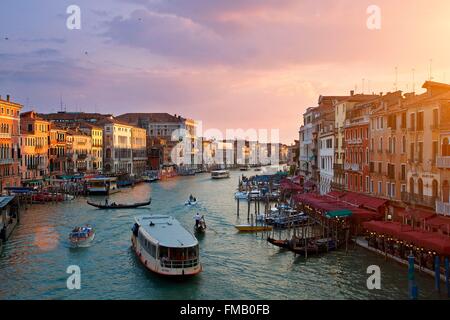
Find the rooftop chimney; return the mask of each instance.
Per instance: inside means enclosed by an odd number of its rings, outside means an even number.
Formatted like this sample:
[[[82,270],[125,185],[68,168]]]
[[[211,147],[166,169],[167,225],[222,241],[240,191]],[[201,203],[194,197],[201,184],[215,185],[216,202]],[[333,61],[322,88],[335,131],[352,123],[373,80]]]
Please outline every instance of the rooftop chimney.
[[[10,99],[10,97],[9,93],[6,97],[6,99],[9,103]]]
[[[354,96],[354,90],[351,90],[350,93],[351,96]]]

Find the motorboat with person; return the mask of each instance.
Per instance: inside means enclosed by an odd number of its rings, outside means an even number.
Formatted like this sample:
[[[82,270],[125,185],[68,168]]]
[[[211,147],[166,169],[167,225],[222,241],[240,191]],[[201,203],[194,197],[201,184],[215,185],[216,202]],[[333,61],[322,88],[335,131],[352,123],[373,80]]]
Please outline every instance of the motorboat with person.
[[[90,245],[94,239],[95,237],[95,229],[90,226],[86,226],[80,227],[76,227],[70,232],[69,236],[69,240],[72,246],[77,247],[85,247]]]
[[[185,205],[192,206],[197,204],[197,200],[196,197],[192,196],[192,193],[189,197],[189,198],[185,203]]]

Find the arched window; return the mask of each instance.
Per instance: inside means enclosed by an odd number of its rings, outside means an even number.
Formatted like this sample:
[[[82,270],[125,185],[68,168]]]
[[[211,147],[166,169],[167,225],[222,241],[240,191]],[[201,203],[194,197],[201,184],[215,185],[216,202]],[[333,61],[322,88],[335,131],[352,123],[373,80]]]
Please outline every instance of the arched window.
[[[448,179],[443,182],[442,189],[442,194],[443,202],[446,203],[450,202],[449,200],[450,196],[449,194],[450,190],[450,187]]]
[[[413,194],[415,193],[415,189],[414,185],[415,186],[414,180],[411,176],[410,180],[409,184],[410,184],[409,190],[410,188],[410,193]]]
[[[406,136],[403,136],[402,139],[402,153],[406,153]]]
[[[438,184],[437,180],[434,179],[432,183],[432,196],[433,198],[437,198],[438,196]]]
[[[420,178],[419,177],[418,184],[418,194],[421,199],[423,196],[423,180]]]
[[[449,140],[448,138],[444,138],[442,145],[442,156],[450,156],[450,151]]]

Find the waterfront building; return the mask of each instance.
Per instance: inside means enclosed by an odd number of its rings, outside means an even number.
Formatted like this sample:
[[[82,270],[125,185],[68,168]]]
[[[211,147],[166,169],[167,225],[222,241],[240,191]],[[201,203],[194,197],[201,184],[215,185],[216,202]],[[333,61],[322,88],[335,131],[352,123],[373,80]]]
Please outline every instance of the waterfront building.
[[[450,102],[447,97],[447,101],[443,100],[439,101],[437,111],[433,112],[433,122],[431,125],[434,130],[438,126],[439,134],[439,145],[438,156],[436,160],[436,165],[439,171],[440,179],[439,187],[440,193],[436,202],[436,212],[443,215],[450,216],[450,142]],[[437,120],[436,117],[436,112],[437,112]]]
[[[112,117],[101,120],[98,124],[103,126],[103,146],[104,150],[103,165],[103,169],[105,173],[122,174],[132,174],[133,170],[132,151],[132,130],[133,126],[128,123],[118,120]]]
[[[287,147],[287,163],[289,166],[293,166],[298,167],[298,163],[299,159],[298,160],[299,152],[299,140],[294,140],[294,143],[288,146]]]
[[[347,113],[353,108],[356,103],[372,100],[376,98],[376,95],[355,94],[353,90],[350,92],[350,96],[344,99],[336,100],[334,107],[335,118],[334,128],[335,132],[334,153],[333,178],[332,186],[334,190],[345,190],[345,173],[344,169],[345,153],[345,144],[344,129]]]
[[[45,120],[53,122],[63,127],[75,127],[80,124],[85,123],[91,123],[93,124],[98,122],[103,119],[112,117],[112,114],[89,113],[81,112],[72,112],[60,111],[60,112],[44,114],[38,114],[38,116]]]
[[[147,168],[147,163],[148,159],[147,154],[147,148],[146,144],[147,138],[146,129],[141,128],[133,126],[131,131],[131,135],[132,161],[132,174],[139,177],[143,175]]]
[[[21,154],[22,158],[21,167],[22,183],[33,185],[42,183],[45,176],[48,175],[49,161],[48,151],[49,145],[49,141],[50,123],[41,118],[33,111],[20,114],[21,140]]]
[[[344,174],[345,190],[356,192],[360,192],[367,193],[369,189],[369,183],[370,179],[369,174],[369,147],[368,143],[369,139],[369,115],[373,104],[370,102],[361,102],[363,103],[358,103],[350,110],[346,114],[346,120],[344,126],[344,136],[345,140],[344,147],[345,151],[344,168]]]
[[[64,174],[67,170],[67,140],[66,142],[67,130],[62,128],[61,128],[53,123],[50,124],[49,141],[49,147],[48,151],[49,161],[49,173],[51,176]]]
[[[98,124],[87,122],[82,122],[77,125],[78,129],[91,137],[91,152],[90,152],[92,160],[92,171],[94,172],[103,173],[103,127]]]
[[[448,166],[446,169],[446,157],[448,153],[446,145],[448,137],[445,128],[448,128],[448,116],[450,93],[450,85],[430,81],[426,81],[423,86],[427,91],[410,99],[406,102],[407,114],[407,157],[408,161],[407,170],[407,192],[402,192],[402,200],[409,205],[425,208],[433,210],[439,209],[440,213],[446,213],[448,206]],[[440,208],[435,208],[437,203]]]
[[[369,144],[369,166],[370,178],[368,191],[371,195],[390,200],[391,205],[390,209],[392,214],[395,207],[404,207],[401,202],[401,193],[406,191],[407,165],[407,155],[406,108],[404,104],[405,99],[401,91],[389,93],[373,100],[373,106],[370,116],[369,133],[370,137]]]
[[[305,180],[309,180],[312,176],[312,164],[315,160],[313,150],[313,131],[316,129],[313,125],[313,119],[317,110],[317,107],[312,108],[308,108],[303,116],[303,121],[304,125],[300,128],[299,135],[299,166],[300,172],[305,178]]]
[[[67,152],[68,164],[67,168],[69,173],[89,173],[93,171],[92,158],[92,140],[91,135],[83,131],[82,132],[79,128],[67,129]]]
[[[334,145],[335,141],[334,136],[334,120],[332,121],[328,121],[323,124],[320,130],[319,137],[319,156],[318,160],[320,175],[319,190],[322,195],[329,193],[331,190],[331,184],[333,180],[333,172],[334,150]]]
[[[173,115],[166,113],[126,113],[116,117],[117,119],[147,130],[148,144],[151,148],[148,150],[152,150],[152,146],[158,146],[159,152],[158,152],[161,157],[160,162],[163,165],[170,166],[174,164],[172,155],[172,151],[175,146],[179,145],[181,135],[185,140],[184,146],[190,150],[185,150],[188,154],[190,164],[184,164],[187,168],[194,167],[196,162],[201,163],[200,148],[201,150],[200,141],[197,135],[197,129],[198,125],[196,121],[184,118],[179,115]],[[154,157],[155,152],[152,153]]]
[[[20,164],[20,112],[22,108],[22,105],[12,102],[8,94],[5,101],[0,97],[0,194],[3,194],[3,188],[8,187],[20,186],[20,179],[21,179],[19,170]]]

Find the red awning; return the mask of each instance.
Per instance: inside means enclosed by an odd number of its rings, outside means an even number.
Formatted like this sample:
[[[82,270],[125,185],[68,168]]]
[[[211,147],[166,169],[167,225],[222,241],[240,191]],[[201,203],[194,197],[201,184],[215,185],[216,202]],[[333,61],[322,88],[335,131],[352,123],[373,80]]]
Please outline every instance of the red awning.
[[[423,210],[421,209],[415,209],[407,208],[404,215],[409,218],[414,218],[414,220],[418,221],[427,220],[436,216],[435,212]]]
[[[422,240],[422,246],[425,248],[430,249],[437,252],[438,253],[443,255],[450,256],[450,237],[441,235],[436,234]]]
[[[427,220],[426,221],[426,225],[428,225],[434,227],[445,227],[445,229],[448,225],[450,228],[450,217],[446,217],[437,215]]]
[[[337,191],[332,191],[325,195],[331,198],[336,199],[336,200],[339,199],[345,195],[345,193]]]
[[[412,230],[411,226],[400,224],[401,223],[382,221],[370,221],[368,222],[363,222],[363,227],[369,230],[370,231],[391,236],[400,238],[402,233]]]
[[[358,206],[377,211],[384,205],[388,202],[388,200],[369,196],[362,194],[351,192],[346,192],[345,195],[340,198],[340,200],[356,206]]]
[[[296,176],[292,178],[292,182],[298,184],[300,184],[302,179],[304,179],[304,177],[300,175],[298,176]]]
[[[376,212],[360,208],[350,208],[349,210],[353,212],[352,218],[360,222],[363,221],[380,220],[383,216],[384,215]]]
[[[426,249],[435,251],[439,254],[450,256],[450,237],[430,232],[419,230],[414,230],[409,226],[394,222],[378,221],[363,222],[363,226],[370,231],[391,236],[404,241]]]

